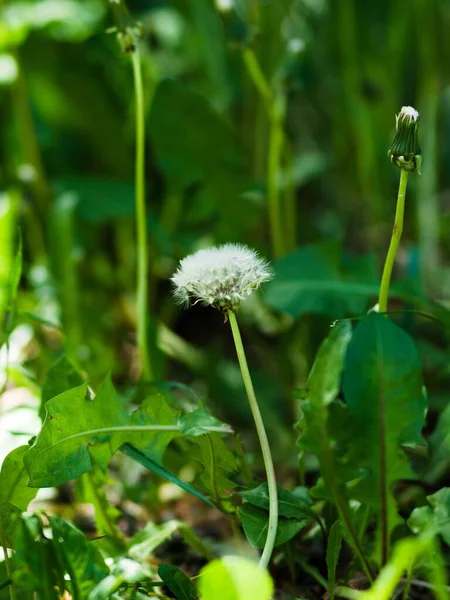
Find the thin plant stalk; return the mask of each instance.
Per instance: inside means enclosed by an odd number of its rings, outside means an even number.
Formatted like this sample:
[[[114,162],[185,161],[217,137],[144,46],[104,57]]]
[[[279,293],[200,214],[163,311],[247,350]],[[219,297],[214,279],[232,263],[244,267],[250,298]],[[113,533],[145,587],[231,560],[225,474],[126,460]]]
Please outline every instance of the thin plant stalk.
[[[136,124],[135,186],[136,200],[136,215],[137,237],[136,243],[137,267],[137,343],[143,379],[152,379],[153,374],[151,365],[147,339],[148,321],[148,308],[147,304],[148,298],[148,260],[147,237],[147,226],[145,196],[145,125],[144,102],[141,62],[139,50],[136,48],[132,54],[135,100]]]
[[[13,578],[13,573],[11,563],[3,533],[0,525],[0,543],[3,550],[4,557],[7,575],[11,582],[9,586],[9,592],[10,600],[17,600],[15,584]]]
[[[255,393],[247,362],[238,324],[234,311],[228,310],[227,312],[232,331],[234,341],[241,371],[246,391],[256,428],[261,447],[267,479],[269,496],[269,519],[267,537],[261,558],[258,566],[263,569],[267,568],[274,548],[278,525],[278,500],[277,485],[271,451],[267,435]]]
[[[285,231],[282,206],[279,190],[279,175],[281,166],[283,147],[286,143],[283,127],[283,114],[282,99],[275,96],[262,70],[254,51],[248,48],[243,51],[243,59],[249,74],[266,107],[269,120],[269,142],[267,164],[267,192],[269,216],[269,222],[273,255],[277,257],[283,255],[285,251]],[[295,232],[291,235],[295,237]]]
[[[381,283],[379,297],[379,313],[387,312],[389,290],[392,272],[403,228],[405,199],[408,177],[408,171],[401,169],[401,173],[398,194],[395,218],[390,245],[384,266]]]

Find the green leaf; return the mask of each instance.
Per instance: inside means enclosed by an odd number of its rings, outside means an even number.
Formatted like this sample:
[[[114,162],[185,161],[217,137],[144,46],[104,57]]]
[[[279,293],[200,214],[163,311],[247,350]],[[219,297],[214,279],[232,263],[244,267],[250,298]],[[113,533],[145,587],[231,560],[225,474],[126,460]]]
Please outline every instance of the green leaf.
[[[195,480],[195,484],[200,488],[206,491],[213,496],[217,493],[221,497],[225,495],[227,491],[236,487],[236,485],[230,478],[238,469],[236,459],[223,440],[221,434],[217,433],[210,433],[210,434],[192,438],[192,446],[188,454],[189,457],[200,463],[202,470]]]
[[[120,451],[157,475],[173,483],[188,493],[193,495],[214,508],[216,508],[215,504],[208,498],[189,484],[181,480],[162,466],[154,461],[143,452],[134,447],[132,444],[126,443],[120,449]]]
[[[278,511],[280,517],[300,519],[317,519],[317,515],[312,511],[311,507],[313,503],[309,497],[299,496],[293,493],[278,487]],[[269,511],[269,500],[268,487],[267,483],[263,483],[256,488],[238,493],[244,500],[253,505]]]
[[[331,412],[340,413],[339,424],[345,417],[345,411],[340,404],[333,404],[339,392],[341,376],[343,370],[346,351],[351,338],[351,327],[346,321],[337,325],[324,341],[320,347],[307,382],[307,400],[301,404],[302,418],[297,425],[301,432],[298,441],[299,447],[303,450],[316,454],[319,460],[323,477],[328,481],[330,477],[330,468],[335,469],[335,445],[332,450],[331,440],[335,438],[329,434],[332,429],[339,435],[342,428],[334,428],[336,414],[330,419]]]
[[[22,512],[27,510],[29,504],[37,494],[37,490],[27,487],[28,480],[28,476],[23,463],[24,456],[29,447],[25,445],[17,448],[8,454],[4,460],[0,473],[0,526],[4,540],[11,547],[13,536],[19,517]]]
[[[131,414],[130,425],[176,425],[178,420],[179,412],[171,408],[168,404],[163,394],[158,393],[145,399],[140,408]],[[161,465],[164,452],[170,442],[180,434],[175,431],[167,431],[149,435],[149,432],[135,433],[131,436],[127,434],[127,441],[132,441],[133,445],[142,450],[149,457]]]
[[[50,368],[43,383],[41,393],[41,407],[42,417],[45,417],[45,405],[47,401],[61,394],[66,391],[82,385],[84,381],[81,375],[77,369],[67,356],[64,353]]]
[[[96,576],[94,547],[89,542],[83,533],[70,523],[59,517],[55,516],[48,516],[52,532],[52,539],[55,555],[60,573],[64,575],[66,572],[70,577],[70,583],[65,585],[69,590],[73,600],[84,600],[91,589],[94,587]]]
[[[14,259],[14,252],[16,231],[17,211],[19,198],[16,192],[0,192],[0,230],[1,234],[0,239],[0,345],[2,345],[7,335],[4,321],[6,312],[10,307],[11,301],[14,296],[18,282],[17,269],[17,255]]]
[[[263,548],[267,537],[268,525],[268,513],[248,503],[244,503],[239,510],[239,515],[241,519],[244,531],[249,542],[254,547],[259,548]],[[288,541],[296,535],[299,531],[305,527],[309,519],[287,519],[279,518],[275,546],[280,545]]]
[[[336,318],[363,313],[367,308],[369,301],[377,297],[379,290],[379,284],[375,259],[371,256],[348,260],[344,267],[341,263],[341,250],[338,242],[324,242],[310,245],[298,249],[274,262],[275,278],[266,285],[264,299],[271,306],[294,317],[309,313],[330,315]]]
[[[445,543],[450,546],[450,488],[445,487],[439,490],[434,494],[427,496],[428,506],[423,506],[415,508],[408,519],[408,525],[414,533],[420,534],[425,533],[435,535],[441,535]]]
[[[190,579],[178,568],[174,566],[166,564],[161,564],[158,569],[158,574],[165,584],[178,600],[197,600],[198,596],[195,587]]]
[[[129,417],[108,376],[92,401],[89,397],[86,384],[68,390],[46,402],[46,417],[42,428],[34,443],[25,455],[24,460],[30,479],[29,485],[33,487],[52,487],[78,477],[83,473],[91,471],[94,460],[104,471],[113,453],[126,441],[127,434],[119,433],[80,437],[70,437],[86,431],[128,424]]]
[[[13,560],[13,579],[19,589],[30,590],[38,593],[41,600],[59,600],[60,596],[59,590],[65,589],[64,573],[59,573],[52,540],[44,535],[41,520],[35,515],[21,517],[19,522],[15,538]]]
[[[226,425],[208,413],[203,406],[202,406],[192,412],[180,416],[178,423],[183,434],[187,436],[198,436],[210,433],[205,427],[227,426]]]
[[[387,317],[376,313],[370,313],[358,324],[348,347],[345,370],[343,376],[343,389],[345,400],[352,418],[353,432],[349,462],[359,469],[362,476],[352,487],[352,496],[371,507],[381,519],[385,547],[396,516],[396,509],[390,486],[399,479],[416,478],[403,449],[407,445],[424,445],[421,433],[425,423],[426,401],[423,391],[423,383],[420,358],[411,338]],[[382,551],[387,553],[387,546]]]
[[[252,598],[259,600],[271,600],[273,592],[273,583],[268,572],[260,569],[256,563],[244,558],[229,556],[212,562],[201,570],[199,581],[199,587],[201,600],[248,600]]]
[[[328,537],[326,554],[326,558],[328,573],[328,589],[330,597],[330,600],[334,600],[335,594],[336,574],[336,570],[342,545],[343,532],[342,531],[342,525],[340,521],[336,521],[331,528]]]

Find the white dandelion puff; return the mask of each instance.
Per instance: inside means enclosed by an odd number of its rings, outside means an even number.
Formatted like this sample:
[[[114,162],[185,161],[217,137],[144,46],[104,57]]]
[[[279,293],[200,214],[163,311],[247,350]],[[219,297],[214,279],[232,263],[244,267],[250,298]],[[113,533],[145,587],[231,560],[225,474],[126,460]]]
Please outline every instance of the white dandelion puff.
[[[179,303],[186,305],[200,301],[206,305],[210,305],[224,311],[231,310],[236,311],[241,301],[249,296],[264,283],[270,280],[273,274],[269,263],[255,251],[243,245],[229,243],[223,245],[200,250],[181,260],[179,267],[171,279],[174,286],[174,296]]]

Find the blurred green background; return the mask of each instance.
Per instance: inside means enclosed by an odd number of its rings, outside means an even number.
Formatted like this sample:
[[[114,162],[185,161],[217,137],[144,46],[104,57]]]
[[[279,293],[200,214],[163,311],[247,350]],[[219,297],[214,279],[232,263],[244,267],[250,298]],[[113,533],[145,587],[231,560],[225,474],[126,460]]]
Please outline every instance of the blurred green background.
[[[386,155],[395,132],[395,115],[403,105],[412,105],[421,113],[420,136],[423,158],[423,177],[411,175],[407,196],[406,224],[396,268],[391,310],[419,310],[439,317],[439,323],[410,312],[400,314],[401,324],[417,336],[424,360],[432,410],[442,408],[450,375],[445,350],[449,329],[445,304],[450,284],[448,258],[450,158],[450,4],[449,0],[369,1],[361,0],[129,0],[129,24],[140,21],[147,121],[147,192],[150,274],[150,340],[159,380],[177,380],[189,385],[235,425],[249,420],[230,335],[216,312],[196,306],[186,313],[174,306],[169,281],[179,259],[202,246],[231,241],[246,243],[274,261],[277,277],[259,298],[250,299],[242,308],[245,338],[257,388],[275,427],[286,434],[298,414],[291,390],[303,387],[316,349],[334,319],[357,317],[376,303],[380,275],[392,228],[399,174]],[[18,386],[42,377],[65,346],[96,386],[110,369],[116,382],[125,387],[138,377],[135,352],[134,105],[131,61],[117,43],[112,13],[106,0],[4,0],[0,5],[1,189],[18,198],[24,265],[16,316],[9,326],[11,334],[26,323],[22,337],[16,335],[21,351],[9,364],[9,376]],[[280,452],[294,452],[289,435],[279,438]],[[279,219],[278,236],[273,237],[273,219]],[[41,321],[62,325],[62,331]]]

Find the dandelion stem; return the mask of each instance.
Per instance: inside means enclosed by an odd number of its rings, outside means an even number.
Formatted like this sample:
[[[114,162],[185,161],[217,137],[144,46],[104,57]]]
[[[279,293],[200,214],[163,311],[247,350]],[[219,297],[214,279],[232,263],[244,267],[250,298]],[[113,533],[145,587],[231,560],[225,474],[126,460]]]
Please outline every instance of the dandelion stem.
[[[401,169],[401,173],[398,194],[395,218],[390,245],[384,266],[381,283],[379,297],[379,313],[386,312],[387,308],[390,282],[393,268],[403,228],[404,212],[406,190],[408,177],[408,171]]]
[[[134,82],[136,118],[136,144],[135,167],[136,211],[137,241],[137,342],[142,374],[145,379],[151,379],[153,374],[150,362],[147,337],[147,331],[148,327],[147,318],[148,280],[148,261],[146,211],[145,198],[145,126],[144,103],[141,63],[139,50],[136,48],[132,55]]]
[[[273,550],[277,533],[278,521],[278,502],[277,487],[272,457],[269,443],[263,421],[256,397],[248,366],[240,332],[235,313],[231,310],[228,310],[228,316],[231,327],[239,363],[245,387],[261,447],[267,478],[269,497],[269,519],[267,537],[261,558],[259,563],[259,567],[264,569],[268,566]]]

